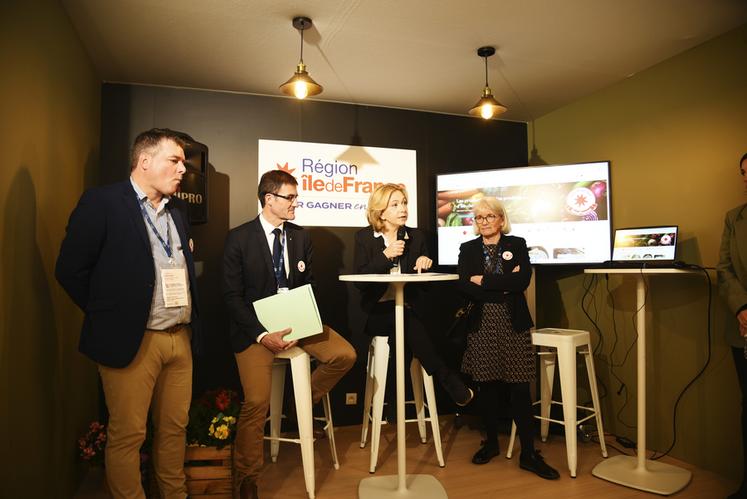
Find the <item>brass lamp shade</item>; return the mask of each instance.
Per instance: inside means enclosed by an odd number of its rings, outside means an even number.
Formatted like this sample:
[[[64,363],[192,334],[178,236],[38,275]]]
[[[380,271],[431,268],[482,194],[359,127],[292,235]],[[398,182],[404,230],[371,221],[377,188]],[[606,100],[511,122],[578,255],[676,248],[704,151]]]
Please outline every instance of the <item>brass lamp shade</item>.
[[[478,102],[468,112],[469,115],[480,117],[486,120],[494,118],[507,111],[507,108],[495,99],[488,84],[488,76],[487,59],[495,54],[495,48],[491,46],[485,46],[477,49],[477,55],[484,59],[485,67],[485,85],[482,96]]]
[[[312,20],[304,16],[298,16],[293,18],[292,25],[301,33],[300,58],[296,70],[293,76],[279,87],[283,94],[301,99],[311,96],[319,94],[323,91],[323,87],[315,82],[310,76],[303,61],[303,53],[304,31],[312,26]]]
[[[303,62],[300,62],[297,66],[296,71],[293,76],[279,87],[283,94],[302,99],[308,96],[318,95],[323,91],[323,87],[314,81],[309,75]]]
[[[486,119],[494,118],[502,114],[507,111],[507,108],[496,100],[492,94],[490,87],[484,87],[483,95],[479,100],[468,112],[468,114]]]

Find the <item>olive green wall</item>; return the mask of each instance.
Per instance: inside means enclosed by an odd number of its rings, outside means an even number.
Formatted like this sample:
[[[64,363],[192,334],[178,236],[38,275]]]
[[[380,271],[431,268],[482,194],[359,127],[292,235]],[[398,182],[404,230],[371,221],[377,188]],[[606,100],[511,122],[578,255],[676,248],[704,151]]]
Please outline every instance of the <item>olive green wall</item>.
[[[610,159],[613,226],[617,227],[678,223],[682,234],[679,258],[711,268],[717,263],[724,214],[730,208],[747,201],[738,171],[738,161],[747,148],[747,25],[636,74],[617,84],[541,117],[534,122],[534,139],[539,157],[548,164]],[[648,449],[666,450],[672,442],[672,411],[677,395],[707,361],[707,285],[704,274],[648,277],[650,307],[648,337]],[[706,372],[683,397],[677,413],[678,432],[673,456],[737,480],[742,470],[739,395],[731,354],[724,340],[725,329],[736,325],[714,290],[712,359]],[[599,279],[589,304],[603,331],[604,343],[595,359],[607,392],[603,402],[605,429],[635,439],[636,431],[625,425],[636,425],[635,347],[623,366],[611,368],[628,387],[618,394],[622,383],[614,378],[609,364],[621,364],[636,335],[633,323],[635,288],[633,279]],[[538,326],[565,325],[576,328],[593,328],[581,309],[585,278],[578,270],[540,269],[538,273]],[[613,310],[618,336],[615,351],[610,355],[614,343]],[[529,147],[531,153],[533,133],[529,126]],[[630,401],[624,406],[626,391]]]
[[[53,268],[68,216],[85,186],[93,182],[89,172],[95,171],[100,127],[100,82],[59,1],[4,1],[0,7],[0,131],[0,148],[3,163],[0,169],[0,394],[0,441],[3,456],[0,474],[3,497],[71,497],[83,469],[76,462],[76,438],[97,413],[97,386],[95,365],[76,352],[81,315],[54,280]]]

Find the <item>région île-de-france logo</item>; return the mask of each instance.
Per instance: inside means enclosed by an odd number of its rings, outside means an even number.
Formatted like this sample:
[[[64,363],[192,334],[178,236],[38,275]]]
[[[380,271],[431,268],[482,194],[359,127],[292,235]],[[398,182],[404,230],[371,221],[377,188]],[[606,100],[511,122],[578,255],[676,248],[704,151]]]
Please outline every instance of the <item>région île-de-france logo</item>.
[[[287,173],[292,175],[295,170],[295,168],[290,168],[288,164],[288,162],[287,162],[283,165],[278,164],[280,163],[276,163],[277,169],[281,170]]]
[[[320,158],[315,163],[313,159],[303,157],[299,179],[299,189],[305,192],[365,193],[370,193],[383,182],[356,179],[358,172],[358,165],[343,163],[336,160],[324,163]],[[289,167],[289,161],[283,164],[275,162],[277,169],[292,175],[297,169]]]

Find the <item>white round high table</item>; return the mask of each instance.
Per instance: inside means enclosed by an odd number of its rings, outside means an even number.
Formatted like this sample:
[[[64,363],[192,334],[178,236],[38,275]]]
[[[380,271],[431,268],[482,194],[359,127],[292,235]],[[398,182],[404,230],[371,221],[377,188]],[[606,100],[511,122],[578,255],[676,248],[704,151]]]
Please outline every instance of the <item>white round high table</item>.
[[[365,478],[359,483],[358,494],[359,499],[417,498],[432,499],[447,499],[446,491],[440,482],[432,475],[420,474],[406,474],[405,415],[405,379],[404,356],[404,286],[409,283],[420,283],[436,281],[449,281],[458,279],[458,274],[432,273],[421,274],[369,274],[339,275],[340,281],[388,283],[395,287],[395,332],[396,354],[396,393],[397,415],[397,449],[398,471],[397,475],[380,476]]]
[[[583,270],[588,274],[625,274],[636,278],[637,339],[637,456],[617,456],[606,459],[595,466],[591,472],[595,476],[625,486],[663,495],[671,495],[685,487],[690,482],[691,472],[680,467],[645,458],[646,452],[646,286],[643,278],[648,275],[675,274],[691,274],[695,271],[680,269],[631,269],[600,268]]]

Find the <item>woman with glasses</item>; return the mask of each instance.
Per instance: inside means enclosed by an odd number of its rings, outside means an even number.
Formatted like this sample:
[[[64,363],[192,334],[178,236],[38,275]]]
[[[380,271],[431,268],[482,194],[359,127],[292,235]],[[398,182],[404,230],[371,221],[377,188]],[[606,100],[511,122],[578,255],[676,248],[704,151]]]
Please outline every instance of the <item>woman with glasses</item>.
[[[426,271],[432,267],[432,261],[428,255],[423,235],[419,230],[405,226],[408,216],[408,203],[407,192],[403,186],[389,183],[379,186],[371,195],[368,202],[367,217],[370,225],[356,233],[355,241],[354,262],[355,271],[359,274],[410,273]],[[429,375],[434,375],[454,401],[461,406],[468,404],[473,397],[473,393],[464,383],[456,372],[448,368],[437,353],[432,341],[419,316],[427,310],[421,303],[418,285],[409,285],[405,290],[404,330],[406,347],[420,362]],[[357,282],[356,286],[361,290],[361,306],[368,315],[365,330],[369,336],[388,336],[393,346],[395,326],[394,288],[386,283],[373,283]]]
[[[517,426],[521,444],[520,467],[546,479],[559,479],[559,473],[547,464],[534,446],[534,432],[530,384],[535,378],[535,357],[529,329],[533,326],[524,293],[529,284],[532,272],[526,243],[523,238],[507,235],[512,227],[502,202],[492,197],[483,197],[473,205],[474,230],[479,237],[461,245],[458,262],[459,290],[474,303],[466,349],[462,361],[462,372],[471,376],[478,388],[479,407],[486,429],[486,439],[471,460],[475,464],[485,464],[499,454],[497,421],[500,393],[505,390],[509,392],[511,415]]]

